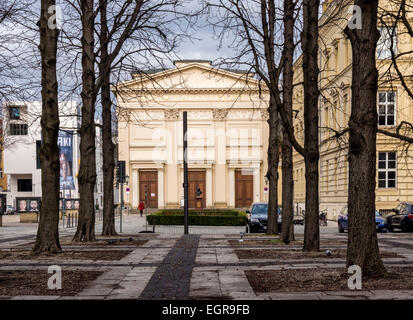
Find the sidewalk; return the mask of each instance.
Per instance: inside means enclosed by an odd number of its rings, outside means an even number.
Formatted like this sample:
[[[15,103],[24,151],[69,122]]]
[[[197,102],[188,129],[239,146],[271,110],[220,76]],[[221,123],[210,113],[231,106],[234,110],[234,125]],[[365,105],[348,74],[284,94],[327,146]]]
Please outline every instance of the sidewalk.
[[[301,300],[362,299],[366,300],[383,299],[413,299],[413,290],[314,291],[310,292],[273,292],[265,293],[255,292],[248,281],[245,270],[270,270],[276,272],[280,269],[333,268],[342,268],[346,265],[344,259],[279,260],[263,259],[251,260],[239,259],[229,240],[236,240],[240,239],[238,227],[189,227],[190,235],[184,235],[180,226],[156,228],[163,231],[141,246],[135,246],[130,253],[120,260],[115,261],[69,260],[56,262],[65,270],[99,270],[104,272],[85,289],[75,296],[32,296],[0,297],[4,299],[136,299],[144,300],[153,299],[183,300],[196,299],[289,300]],[[385,266],[413,267],[413,256],[410,252],[413,244],[413,237],[408,235],[402,238],[389,234],[380,246],[401,254],[404,258],[384,258]],[[32,270],[37,269],[46,270],[48,264],[40,261],[14,261],[0,260],[0,270]],[[139,231],[145,230],[145,218],[138,215],[123,215],[123,234],[135,234],[139,239]],[[324,237],[343,240],[344,236],[340,234],[330,234],[328,230],[324,230]],[[97,224],[96,234],[100,234],[101,224]],[[256,235],[256,239],[264,239],[265,235]],[[394,242],[399,242],[400,247],[394,248]],[[115,227],[119,229],[119,218]],[[68,234],[75,230],[64,230]],[[29,242],[27,238],[19,242]],[[16,231],[15,235],[23,235]],[[14,246],[15,241],[8,246]],[[4,241],[1,245],[7,245]],[[116,250],[116,246],[110,249]]]

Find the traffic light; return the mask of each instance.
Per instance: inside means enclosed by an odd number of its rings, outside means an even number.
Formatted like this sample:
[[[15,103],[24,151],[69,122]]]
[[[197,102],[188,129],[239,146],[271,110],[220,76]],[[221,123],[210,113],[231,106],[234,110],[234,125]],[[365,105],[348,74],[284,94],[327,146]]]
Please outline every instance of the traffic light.
[[[125,161],[118,161],[116,168],[116,178],[117,182],[122,183],[126,182],[125,181]]]

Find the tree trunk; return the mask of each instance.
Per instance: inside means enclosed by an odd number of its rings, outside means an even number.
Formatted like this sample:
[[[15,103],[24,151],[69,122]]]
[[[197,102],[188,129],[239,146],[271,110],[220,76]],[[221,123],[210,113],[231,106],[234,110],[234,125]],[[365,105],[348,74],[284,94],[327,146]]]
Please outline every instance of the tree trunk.
[[[94,188],[96,180],[96,165],[95,142],[95,124],[94,120],[96,95],[95,92],[95,75],[94,64],[95,60],[94,51],[94,15],[93,0],[85,0],[81,1],[82,23],[82,28],[83,32],[82,39],[82,81],[83,85],[81,94],[82,100],[82,118],[80,132],[80,165],[78,179],[79,184],[80,202],[78,227],[73,239],[75,241],[95,241],[95,218],[94,195]]]
[[[377,29],[377,15],[378,1],[356,0],[355,4],[361,8],[362,16],[362,29],[346,29],[345,31],[351,41],[353,57],[352,76],[352,97],[351,116],[349,122],[349,151],[348,155],[349,169],[348,214],[349,231],[348,235],[347,266],[354,265],[361,266],[363,277],[376,276],[382,276],[386,271],[380,258],[375,223],[376,150],[377,118],[377,105],[376,107],[378,72],[376,66],[376,46],[380,35]]]
[[[283,129],[282,150],[282,219],[281,238],[286,244],[294,240],[293,209],[293,195],[294,191],[293,170],[292,147],[287,132]],[[292,125],[292,104],[293,82],[293,71],[294,37],[294,5],[292,0],[284,0],[284,57],[283,80],[283,101],[284,109],[288,118],[288,120]]]
[[[305,137],[304,145],[305,159],[305,177],[306,181],[305,220],[304,242],[303,251],[319,251],[319,243],[320,239],[319,228],[319,172],[318,168],[319,154],[318,121],[318,98],[319,96],[318,83],[319,70],[318,65],[318,28],[319,0],[303,0],[303,30],[302,35],[303,61],[304,89],[304,115]]]
[[[268,170],[266,176],[269,182],[268,215],[268,223],[267,234],[279,234],[277,219],[278,217],[278,178],[279,156],[279,131],[280,122],[277,109],[272,94],[270,96],[270,101],[268,110],[269,114],[268,124],[269,122],[269,142],[267,154],[268,160]]]
[[[58,36],[59,32],[57,28],[48,28],[48,22],[52,14],[48,13],[49,6],[55,6],[55,0],[41,0],[41,11],[39,23],[40,31],[40,43],[39,47],[41,54],[42,78],[42,110],[41,125],[43,142],[40,150],[41,166],[42,203],[36,240],[33,249],[34,253],[47,252],[57,253],[62,251],[60,246],[58,230],[59,218],[59,188],[60,184],[59,173],[60,168],[59,153],[57,142],[59,127],[58,92],[58,86],[56,72],[56,60]]]
[[[110,95],[110,65],[108,51],[108,39],[107,16],[107,0],[99,0],[100,8],[101,31],[100,35],[101,57],[99,68],[100,76],[102,80],[101,89],[102,119],[102,130],[103,140],[102,144],[103,154],[103,165],[102,169],[104,174],[103,177],[104,200],[103,207],[103,220],[102,235],[116,235],[115,224],[114,199],[113,189],[114,175],[114,145],[112,141],[112,105]]]

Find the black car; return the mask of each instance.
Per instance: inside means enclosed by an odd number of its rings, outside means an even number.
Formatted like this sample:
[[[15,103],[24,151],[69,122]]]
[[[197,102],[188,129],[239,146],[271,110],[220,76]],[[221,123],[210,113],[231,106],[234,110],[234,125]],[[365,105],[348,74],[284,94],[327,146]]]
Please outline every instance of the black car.
[[[268,203],[264,202],[258,202],[251,205],[250,209],[246,211],[248,215],[248,219],[246,229],[246,233],[262,232],[266,232],[267,228],[268,220]],[[281,210],[282,209],[278,208],[278,227],[281,231]]]
[[[395,214],[387,217],[387,224],[388,230],[392,232],[395,229],[399,229],[404,232],[409,231],[413,231],[413,204],[405,202],[401,202],[396,208],[392,210]]]

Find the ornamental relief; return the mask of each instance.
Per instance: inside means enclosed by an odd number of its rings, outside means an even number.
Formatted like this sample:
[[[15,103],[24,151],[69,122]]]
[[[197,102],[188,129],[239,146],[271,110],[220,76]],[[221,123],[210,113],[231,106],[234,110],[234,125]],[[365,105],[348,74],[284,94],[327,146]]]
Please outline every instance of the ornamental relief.
[[[227,114],[227,119],[232,120],[261,120],[262,118],[258,110],[254,111],[250,110],[246,109],[248,110],[233,110],[229,111],[228,116]]]
[[[177,109],[166,109],[165,111],[164,109],[164,114],[165,120],[169,120],[174,121],[179,120],[179,110]]]
[[[163,117],[163,112],[161,111],[138,111],[140,112],[136,112],[132,113],[135,114],[128,120],[139,120],[143,121],[156,120],[161,120]]]
[[[269,113],[266,109],[262,109],[260,110],[261,112],[261,119],[264,120],[268,120],[269,118]]]
[[[188,113],[188,119],[195,120],[211,120],[213,116],[213,111],[205,110],[199,110],[193,111],[189,110]]]
[[[229,110],[225,109],[213,109],[213,119],[218,121],[222,121],[225,120],[228,114]]]

